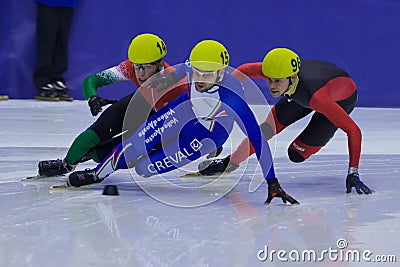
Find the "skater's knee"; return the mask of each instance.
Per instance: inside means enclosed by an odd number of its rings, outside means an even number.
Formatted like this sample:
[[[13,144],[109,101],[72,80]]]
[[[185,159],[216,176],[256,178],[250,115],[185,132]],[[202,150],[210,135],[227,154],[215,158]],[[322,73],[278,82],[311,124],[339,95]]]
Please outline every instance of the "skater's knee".
[[[260,128],[265,138],[268,140],[272,138],[274,136],[275,132],[273,128],[270,124],[263,122],[260,126]]]
[[[135,166],[135,171],[138,175],[146,178],[151,176],[157,173],[156,169],[155,168],[152,164],[142,164],[145,162],[141,161],[138,161]]]
[[[288,156],[291,161],[297,163],[303,162],[305,159],[301,154],[294,150],[289,148],[288,151]]]
[[[91,129],[87,129],[78,136],[78,137],[74,140],[80,144],[82,144],[92,147],[100,143],[100,139],[96,132]]]
[[[289,159],[293,162],[302,162],[309,158],[312,155],[318,152],[323,146],[308,145],[303,143],[298,137],[289,147],[288,149],[288,153]]]

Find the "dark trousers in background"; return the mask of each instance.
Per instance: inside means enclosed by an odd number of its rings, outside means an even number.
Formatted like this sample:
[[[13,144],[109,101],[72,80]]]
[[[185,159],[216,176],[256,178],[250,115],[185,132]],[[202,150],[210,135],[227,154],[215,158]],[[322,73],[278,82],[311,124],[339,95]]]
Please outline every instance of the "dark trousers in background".
[[[47,84],[59,81],[65,82],[63,75],[66,71],[68,67],[68,40],[71,22],[73,14],[74,8],[70,7],[55,7],[43,5],[38,3],[37,6],[37,20],[36,24],[37,38],[37,62],[33,79],[35,86],[38,88]]]

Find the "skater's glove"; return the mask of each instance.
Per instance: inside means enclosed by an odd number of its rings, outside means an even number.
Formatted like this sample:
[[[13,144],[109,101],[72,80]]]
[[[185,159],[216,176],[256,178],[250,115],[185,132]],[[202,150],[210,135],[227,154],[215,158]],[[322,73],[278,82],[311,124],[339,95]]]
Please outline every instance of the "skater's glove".
[[[282,199],[283,203],[287,203],[288,202],[292,204],[300,204],[300,203],[284,191],[281,187],[277,179],[278,178],[267,179],[268,189],[268,196],[266,201],[265,202],[266,205],[270,204],[273,198],[277,197]]]
[[[91,96],[88,101],[88,102],[90,109],[92,115],[95,116],[100,112],[102,111],[102,107],[106,105],[111,104],[118,102],[117,100],[111,100],[102,98],[99,96]]]
[[[365,194],[370,194],[374,192],[374,190],[372,190],[361,181],[359,175],[356,173],[351,173],[353,174],[348,174],[346,180],[346,189],[347,189],[346,193],[350,193],[353,187],[354,187],[357,193],[360,194],[364,193]]]

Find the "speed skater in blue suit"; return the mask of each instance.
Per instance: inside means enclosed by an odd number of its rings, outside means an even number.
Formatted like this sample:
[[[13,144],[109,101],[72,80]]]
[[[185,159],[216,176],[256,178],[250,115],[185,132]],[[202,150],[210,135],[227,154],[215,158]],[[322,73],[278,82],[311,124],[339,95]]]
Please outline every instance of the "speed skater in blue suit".
[[[268,143],[262,133],[255,117],[245,100],[243,88],[238,80],[225,71],[229,63],[229,53],[222,44],[214,40],[205,40],[198,43],[191,51],[189,59],[184,66],[188,77],[188,92],[184,93],[148,118],[146,122],[133,133],[126,134],[128,137],[111,151],[107,157],[92,170],[76,171],[70,174],[68,178],[68,185],[76,187],[100,182],[117,170],[135,167],[136,174],[147,177],[172,171],[188,164],[204,155],[211,153],[224,144],[232,131],[235,122],[251,142],[254,148],[264,176],[268,185],[268,196],[265,203],[269,204],[273,198],[278,197],[285,203],[296,204],[300,203],[284,191],[277,180],[273,165],[271,152]],[[134,109],[134,105],[130,105],[125,116],[125,120],[129,125],[129,119],[136,112],[143,112]]]

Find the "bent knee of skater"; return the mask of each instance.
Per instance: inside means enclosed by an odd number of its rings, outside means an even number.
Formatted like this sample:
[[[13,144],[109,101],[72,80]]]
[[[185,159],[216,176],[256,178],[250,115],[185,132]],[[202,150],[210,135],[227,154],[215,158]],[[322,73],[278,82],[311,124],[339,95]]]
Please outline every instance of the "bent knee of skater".
[[[153,164],[146,164],[145,161],[142,161],[140,160],[135,164],[134,169],[135,167],[135,172],[140,176],[144,177],[145,178],[153,176],[155,174],[157,174],[157,172]]]
[[[269,124],[265,122],[260,125],[260,128],[264,136],[267,140],[271,139],[275,134],[275,129]]]
[[[288,155],[289,159],[293,162],[298,163],[305,161],[306,157],[305,159],[301,154],[294,150],[290,148],[288,150]]]
[[[289,159],[293,162],[302,162],[309,158],[311,156],[318,152],[323,146],[313,145],[308,145],[304,143],[298,138],[296,140],[292,142],[288,149],[288,153]]]

